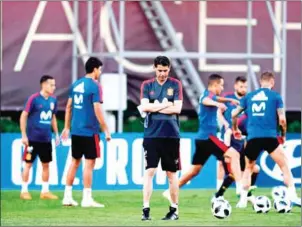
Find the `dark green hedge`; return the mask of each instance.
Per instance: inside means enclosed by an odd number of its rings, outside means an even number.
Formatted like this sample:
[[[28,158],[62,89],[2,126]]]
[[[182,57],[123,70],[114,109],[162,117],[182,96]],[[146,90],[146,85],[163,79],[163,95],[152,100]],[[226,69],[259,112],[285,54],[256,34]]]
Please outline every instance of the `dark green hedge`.
[[[1,132],[13,133],[14,132],[20,132],[19,123],[13,121],[8,118],[1,118],[0,123],[0,128]],[[143,124],[141,119],[139,118],[135,118],[137,119],[129,119],[125,121],[124,126],[124,132],[143,132]],[[180,123],[181,128],[181,132],[197,132],[198,128],[198,120],[196,119],[191,119],[189,120],[182,120]],[[292,121],[288,126],[288,132],[297,133],[301,133],[301,121]],[[60,133],[61,132],[64,126],[64,122],[62,120],[58,120],[58,125]]]

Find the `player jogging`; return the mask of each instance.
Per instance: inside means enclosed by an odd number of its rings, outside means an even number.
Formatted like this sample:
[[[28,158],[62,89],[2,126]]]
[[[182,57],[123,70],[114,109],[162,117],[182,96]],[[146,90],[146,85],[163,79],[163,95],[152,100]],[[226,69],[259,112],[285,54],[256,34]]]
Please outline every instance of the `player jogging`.
[[[143,147],[145,152],[146,170],[144,175],[143,198],[143,208],[142,221],[151,220],[150,211],[150,200],[153,189],[153,179],[160,160],[161,162],[162,168],[167,174],[172,202],[169,211],[163,219],[164,220],[178,220],[178,179],[176,173],[180,168],[179,149],[179,145],[180,141],[178,115],[181,111],[183,102],[183,97],[182,86],[179,80],[168,77],[170,70],[170,62],[168,58],[164,56],[159,56],[154,59],[154,67],[156,78],[144,81],[141,86],[141,110],[147,113],[144,124],[144,134]]]
[[[108,142],[111,138],[107,125],[105,122],[101,107],[103,100],[101,87],[98,81],[101,73],[102,62],[98,58],[90,57],[85,64],[86,76],[73,83],[70,89],[68,102],[66,106],[65,121],[65,126],[62,135],[62,139],[65,140],[69,137],[70,123],[71,120],[71,135],[72,157],[72,161],[68,171],[65,190],[64,194],[63,205],[68,206],[78,206],[77,202],[73,200],[72,193],[72,187],[76,172],[81,162],[83,154],[85,158],[85,166],[83,172],[83,196],[81,204],[82,207],[104,207],[104,205],[94,201],[92,197],[92,176],[96,158],[100,158],[99,133],[99,124],[105,133],[106,139]]]
[[[251,184],[251,175],[258,156],[264,150],[268,152],[271,157],[281,169],[284,178],[284,182],[288,188],[288,196],[292,203],[301,206],[301,199],[297,196],[292,174],[288,166],[286,157],[284,154],[283,148],[277,138],[277,123],[279,118],[279,124],[281,128],[281,133],[284,142],[285,140],[287,126],[285,112],[282,100],[280,94],[272,90],[275,83],[274,75],[270,72],[264,72],[261,76],[260,83],[262,87],[248,94],[243,98],[241,100],[240,105],[232,112],[233,120],[233,125],[235,132],[239,133],[237,118],[239,114],[243,111],[247,114],[248,122],[247,130],[248,132],[248,141],[245,150],[246,160],[247,158],[246,167],[243,176],[243,185],[244,185],[237,207],[244,208],[247,206],[247,199],[248,189]]]
[[[226,145],[231,146],[240,153],[240,162],[241,172],[243,172],[245,168],[245,160],[244,151],[245,139],[241,138],[235,138],[233,134],[231,129],[232,125],[232,118],[231,114],[232,110],[236,108],[236,106],[230,103],[226,103],[227,108],[220,120],[223,124],[221,132],[223,138]],[[246,95],[247,91],[247,80],[245,76],[240,76],[235,79],[234,87],[235,91],[229,94],[226,94],[225,97],[234,99],[239,100]],[[233,183],[234,179],[233,175],[230,172],[221,182],[215,194],[215,198],[220,198],[218,197],[223,196],[228,187]],[[243,111],[239,117],[238,124],[241,131],[246,136],[246,128],[247,118]],[[253,171],[252,178],[251,182],[254,190],[255,184],[259,170],[259,166],[255,164]],[[220,160],[219,165],[220,170],[217,171],[220,175],[222,171],[222,179],[224,176],[224,164]],[[251,189],[248,194],[248,201],[253,203],[255,199],[252,195]],[[240,189],[236,191],[236,195],[240,195]]]
[[[200,107],[199,114],[199,129],[197,137],[195,141],[195,152],[193,157],[191,169],[180,178],[179,183],[179,187],[181,187],[198,174],[211,155],[215,155],[218,160],[223,160],[228,159],[231,165],[229,167],[228,171],[234,172],[234,176],[236,180],[237,186],[239,188],[241,188],[240,184],[241,176],[239,162],[239,155],[237,151],[232,147],[228,147],[221,141],[216,137],[218,127],[217,116],[217,110],[220,109],[223,113],[227,107],[221,102],[227,102],[238,103],[238,101],[218,96],[222,91],[224,83],[223,77],[217,74],[213,74],[209,76],[208,83],[208,89],[201,95],[199,103]],[[170,199],[167,194],[167,190],[162,195],[168,199]]]
[[[33,163],[38,155],[42,164],[42,188],[40,196],[41,199],[58,199],[58,197],[49,192],[49,164],[52,160],[52,143],[51,145],[52,134],[51,127],[56,135],[56,145],[58,145],[60,141],[58,134],[57,121],[55,115],[57,111],[57,99],[51,95],[55,92],[55,82],[54,78],[48,75],[45,75],[40,78],[41,91],[30,96],[27,101],[20,118],[20,125],[22,136],[22,142],[25,146],[23,158],[25,164],[22,175],[22,186],[20,198],[26,200],[31,200],[32,198],[28,190],[29,173]]]

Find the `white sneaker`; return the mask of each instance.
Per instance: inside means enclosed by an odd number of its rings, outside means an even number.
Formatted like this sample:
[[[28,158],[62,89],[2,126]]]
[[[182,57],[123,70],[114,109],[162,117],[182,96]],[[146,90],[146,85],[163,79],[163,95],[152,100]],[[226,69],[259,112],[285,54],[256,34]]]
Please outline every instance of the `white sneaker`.
[[[171,199],[170,192],[168,189],[166,190],[162,193],[163,198],[164,197],[171,202]]]
[[[247,206],[247,200],[240,199],[236,206],[236,208],[246,208]]]
[[[293,196],[295,197],[291,197],[290,200],[293,206],[296,206],[301,207],[301,198],[297,197],[299,196]]]
[[[81,205],[83,207],[93,207],[100,208],[104,208],[105,206],[104,204],[98,203],[92,199],[88,200],[82,200]]]
[[[78,203],[74,200],[72,199],[74,198],[64,198],[62,202],[62,205],[65,206],[78,206]]]
[[[256,197],[253,195],[247,197],[247,201],[251,203],[253,205],[255,203]]]

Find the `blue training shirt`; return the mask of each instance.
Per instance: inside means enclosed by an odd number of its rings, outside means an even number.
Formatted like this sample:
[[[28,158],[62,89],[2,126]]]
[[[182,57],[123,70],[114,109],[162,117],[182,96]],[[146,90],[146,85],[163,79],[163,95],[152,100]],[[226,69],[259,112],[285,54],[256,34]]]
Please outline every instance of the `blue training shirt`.
[[[27,129],[27,135],[29,141],[38,142],[51,142],[52,135],[51,124],[53,114],[56,114],[57,110],[57,100],[55,97],[51,96],[47,98],[43,97],[39,92],[30,96],[27,101],[25,105],[24,111],[28,112]]]
[[[72,109],[71,130],[71,134],[81,136],[92,136],[99,133],[99,123],[96,117],[94,110],[94,103],[98,102],[103,103],[102,96],[102,89],[100,84],[96,81],[91,78],[83,77],[75,82],[71,87],[69,94],[69,98],[72,98]]]
[[[178,115],[176,114],[170,115],[172,114],[165,114],[156,112],[154,113],[149,113],[145,119],[144,126],[144,138],[179,138],[180,136],[179,128]],[[183,100],[183,95],[181,82],[179,80],[169,77],[166,82],[162,85],[159,84],[156,79],[152,79],[144,81],[141,86],[141,99],[145,98],[149,100],[150,103],[154,103],[157,99],[161,104],[165,97],[168,101],[173,102],[177,100]]]
[[[207,97],[213,99],[211,100],[217,101],[217,96],[213,93],[208,90],[205,90],[203,94],[201,96],[199,102],[199,128],[197,136],[197,139],[204,140],[208,140],[210,135],[216,136],[218,127],[217,116],[217,109],[219,109],[215,106],[207,106],[203,104],[202,103],[203,99]]]
[[[230,129],[232,126],[232,111],[238,107],[230,102],[226,102],[225,104],[227,107],[226,111],[224,111],[223,115],[229,124]],[[244,111],[239,115],[238,120],[238,124],[239,128],[243,134],[246,134],[247,118],[246,113],[245,115]],[[224,95],[225,98],[229,98],[234,99],[240,101],[240,99],[236,96],[234,92]],[[222,138],[224,137],[225,129],[226,128],[222,127],[221,134],[222,134]]]
[[[244,109],[248,119],[247,127],[248,135],[248,140],[255,138],[276,138],[278,129],[278,121],[277,109],[283,108],[283,102],[281,97],[279,93],[270,89],[266,88],[261,88],[247,94],[244,98],[241,99],[240,106]]]

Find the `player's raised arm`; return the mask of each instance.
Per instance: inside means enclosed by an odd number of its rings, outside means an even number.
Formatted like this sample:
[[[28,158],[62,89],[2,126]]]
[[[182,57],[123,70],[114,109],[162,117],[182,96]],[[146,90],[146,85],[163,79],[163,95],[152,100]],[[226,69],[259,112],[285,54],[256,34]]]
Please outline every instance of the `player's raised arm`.
[[[238,100],[231,98],[224,97],[220,96],[217,96],[216,98],[218,102],[227,103],[225,102],[230,102],[235,105],[239,105],[240,102]]]
[[[214,99],[211,98],[211,96],[206,96],[208,97],[202,97],[201,100],[200,100],[203,105],[210,106],[215,106],[223,111],[225,111],[227,107],[222,103],[215,101],[215,96],[213,97]]]

